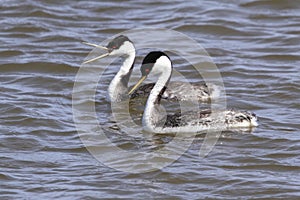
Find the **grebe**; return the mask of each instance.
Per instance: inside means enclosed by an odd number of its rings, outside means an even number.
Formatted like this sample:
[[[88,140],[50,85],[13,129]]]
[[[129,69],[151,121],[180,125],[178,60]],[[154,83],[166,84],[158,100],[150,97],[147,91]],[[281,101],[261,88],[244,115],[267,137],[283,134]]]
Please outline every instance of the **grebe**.
[[[117,55],[122,56],[125,58],[123,63],[119,70],[111,82],[108,88],[108,97],[111,102],[119,102],[127,98],[128,98],[128,82],[132,72],[136,55],[136,51],[133,43],[127,36],[121,35],[112,40],[106,47],[94,44],[89,43],[85,43],[85,44],[103,49],[108,52],[104,54],[89,60],[85,61],[84,64],[89,63],[107,56],[113,55]],[[220,89],[216,85],[212,84],[200,83],[193,83],[191,84],[183,82],[170,82],[168,86],[162,95],[162,99],[166,99],[172,101],[186,101],[193,100],[197,99],[204,102],[208,101],[212,98],[218,98]],[[131,94],[131,98],[135,98],[141,96],[146,96],[149,94],[155,83],[150,83],[140,87]]]
[[[128,93],[132,93],[147,77],[151,73],[158,74],[158,79],[150,93],[150,94],[147,100],[142,120],[144,130],[156,133],[177,133],[175,132],[193,133],[212,130],[213,131],[226,130],[232,128],[249,128],[257,125],[257,118],[255,114],[245,111],[229,110],[214,112],[207,110],[203,110],[198,112],[178,113],[171,115],[164,116],[161,114],[162,108],[160,105],[161,96],[169,82],[172,72],[172,64],[170,58],[164,53],[159,51],[155,51],[149,53],[144,59],[141,68],[142,77],[137,83]]]

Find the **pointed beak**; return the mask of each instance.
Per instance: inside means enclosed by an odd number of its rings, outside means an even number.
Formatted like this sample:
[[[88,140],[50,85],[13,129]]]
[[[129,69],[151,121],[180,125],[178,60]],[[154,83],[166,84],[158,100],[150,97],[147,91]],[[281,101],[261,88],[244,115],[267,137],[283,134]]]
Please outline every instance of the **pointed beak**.
[[[98,48],[100,48],[104,50],[108,51],[108,53],[106,53],[92,59],[88,60],[82,63],[85,64],[86,64],[94,61],[105,57],[108,56],[109,56],[110,53],[109,48],[99,45],[85,42],[81,42],[84,44]]]
[[[147,77],[148,76],[142,76],[139,80],[131,89],[128,94],[130,95],[131,94],[136,90]]]
[[[87,44],[86,45],[95,47],[100,48],[104,50],[108,51],[108,48],[103,46],[91,43],[86,42],[82,42],[83,44]]]

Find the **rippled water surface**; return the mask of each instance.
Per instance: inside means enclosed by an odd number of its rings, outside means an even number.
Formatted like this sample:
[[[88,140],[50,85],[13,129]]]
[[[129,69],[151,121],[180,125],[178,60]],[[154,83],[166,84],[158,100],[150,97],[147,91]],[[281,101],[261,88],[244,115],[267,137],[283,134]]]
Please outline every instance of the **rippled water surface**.
[[[299,130],[300,86],[300,1],[262,0],[206,1],[148,1],[57,1],[5,0],[1,2],[0,63],[0,108],[1,112],[0,131],[0,199],[101,199],[125,198],[130,199],[225,199],[274,198],[300,199],[300,134]],[[73,120],[72,105],[72,92],[76,74],[81,64],[92,48],[81,43],[83,41],[99,43],[123,31],[145,27],[164,28],[178,31],[192,38],[205,48],[221,72],[226,90],[228,107],[255,112],[258,116],[260,125],[252,133],[232,132],[223,133],[211,153],[205,158],[199,157],[199,150],[204,140],[204,135],[197,136],[190,147],[178,160],[166,167],[152,172],[132,174],[119,171],[108,167],[94,158],[85,147],[78,134]],[[145,144],[145,140],[124,135],[117,128],[108,128],[105,132],[114,144],[131,151],[139,151],[142,147],[146,152],[158,148],[172,138],[161,136],[152,136],[152,143]],[[114,126],[105,96],[107,86],[122,60],[116,60],[114,68],[107,72],[106,78],[98,88],[96,96],[96,108],[101,123],[108,127]],[[192,80],[197,79],[191,69],[179,64],[179,70]],[[145,52],[137,51],[137,61],[140,62]],[[137,76],[139,68],[135,68]],[[121,158],[124,162],[129,158]],[[177,41],[165,41],[171,43]]]

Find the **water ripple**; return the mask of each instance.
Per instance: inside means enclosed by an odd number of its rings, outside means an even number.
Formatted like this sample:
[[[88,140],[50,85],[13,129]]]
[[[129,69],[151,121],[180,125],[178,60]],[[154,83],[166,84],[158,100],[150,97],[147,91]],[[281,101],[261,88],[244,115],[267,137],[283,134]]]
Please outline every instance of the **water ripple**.
[[[147,198],[164,199],[197,199],[276,198],[299,199],[299,159],[300,142],[299,133],[299,90],[300,86],[299,63],[300,56],[299,51],[299,5],[298,1],[264,0],[253,0],[228,2],[212,1],[183,2],[179,1],[154,1],[144,2],[132,0],[128,1],[32,1],[2,0],[1,13],[0,54],[2,58],[0,62],[0,137],[1,199],[30,199],[34,198],[85,199],[101,198],[112,199],[120,198],[135,199]],[[76,73],[91,48],[83,45],[80,41],[88,41],[98,43],[111,36],[128,29],[148,26],[174,29],[187,35],[204,46],[221,73],[224,81],[228,106],[243,110],[251,110],[259,116],[259,125],[252,134],[237,132],[224,132],[212,152],[205,158],[199,158],[199,150],[204,140],[204,135],[197,136],[189,150],[175,162],[162,170],[141,174],[127,174],[112,169],[97,161],[87,150],[81,141],[74,124],[72,113],[72,91]],[[96,99],[85,99],[76,105],[96,105],[98,120],[107,136],[116,146],[129,151],[153,151],[160,148],[172,140],[172,136],[154,135],[146,139],[141,131],[139,137],[131,137],[117,129],[115,123],[112,119],[109,105],[105,98],[107,87],[121,61],[117,60],[103,75],[96,94]],[[174,67],[192,81],[201,79],[186,62],[176,55],[171,55],[174,60]],[[133,164],[126,157],[113,161],[125,166]],[[147,50],[138,50],[136,66],[138,66]],[[82,118],[89,122],[92,113],[83,113]],[[180,41],[176,41],[181,48],[190,48]],[[138,68],[134,68],[134,76],[139,76]],[[80,88],[79,94],[86,94],[85,88]],[[203,68],[210,65],[199,60]],[[96,64],[91,72],[102,67]],[[103,141],[93,141],[97,145]],[[137,113],[140,119],[142,113]]]

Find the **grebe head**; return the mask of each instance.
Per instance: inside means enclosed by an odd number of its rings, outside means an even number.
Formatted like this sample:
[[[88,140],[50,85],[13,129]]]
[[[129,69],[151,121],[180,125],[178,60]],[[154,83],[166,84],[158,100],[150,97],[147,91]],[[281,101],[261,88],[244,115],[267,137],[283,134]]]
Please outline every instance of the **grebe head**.
[[[121,55],[119,56],[125,55],[129,55],[134,52],[135,52],[135,49],[133,43],[127,36],[121,35],[115,38],[111,41],[109,43],[107,46],[107,50],[108,48],[109,55]]]
[[[142,76],[140,79],[133,87],[129,92],[130,95],[135,89],[139,87],[141,83],[145,80],[150,73],[153,74],[161,74],[167,71],[172,71],[172,64],[170,58],[164,52],[158,51],[154,51],[147,54],[142,63],[142,65],[140,69],[142,74]]]
[[[171,68],[172,67],[170,59],[164,52],[158,51],[154,51],[147,54],[142,63],[142,65],[140,69],[142,74],[142,76],[148,76],[150,73],[155,74],[161,73],[167,69]]]
[[[103,49],[107,51],[107,53],[101,55],[95,58],[85,61],[84,64],[100,59],[111,55],[124,56],[134,55],[135,57],[135,48],[132,41],[126,36],[122,35],[120,35],[110,41],[106,47],[99,45],[84,42],[84,44],[86,44],[90,46],[92,46]]]

